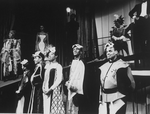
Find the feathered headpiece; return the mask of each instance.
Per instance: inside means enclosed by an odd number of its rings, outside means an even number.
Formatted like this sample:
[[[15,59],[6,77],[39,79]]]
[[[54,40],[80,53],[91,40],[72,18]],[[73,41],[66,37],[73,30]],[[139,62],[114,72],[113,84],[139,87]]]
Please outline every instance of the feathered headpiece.
[[[115,17],[114,23],[118,22],[121,26],[122,25],[124,24],[124,17],[121,16],[123,15],[120,16],[116,14],[114,15]]]

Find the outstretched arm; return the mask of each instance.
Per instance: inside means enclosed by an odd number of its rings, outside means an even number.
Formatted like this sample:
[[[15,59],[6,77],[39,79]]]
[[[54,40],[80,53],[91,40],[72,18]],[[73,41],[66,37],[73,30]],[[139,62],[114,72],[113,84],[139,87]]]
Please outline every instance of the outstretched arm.
[[[133,14],[137,13],[138,5],[134,5],[136,6],[129,12],[129,16],[133,19],[135,18],[137,14],[135,15]]]

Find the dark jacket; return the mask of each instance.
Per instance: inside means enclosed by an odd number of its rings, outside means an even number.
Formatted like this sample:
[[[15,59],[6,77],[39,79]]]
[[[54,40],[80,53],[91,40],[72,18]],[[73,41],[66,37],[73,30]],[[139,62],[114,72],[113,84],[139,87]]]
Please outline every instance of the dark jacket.
[[[139,17],[141,13],[141,9],[142,3],[135,5],[135,7],[129,12],[129,16],[132,18],[134,15],[134,13],[137,13],[137,15],[135,16]],[[150,2],[147,0],[147,14],[150,14]]]

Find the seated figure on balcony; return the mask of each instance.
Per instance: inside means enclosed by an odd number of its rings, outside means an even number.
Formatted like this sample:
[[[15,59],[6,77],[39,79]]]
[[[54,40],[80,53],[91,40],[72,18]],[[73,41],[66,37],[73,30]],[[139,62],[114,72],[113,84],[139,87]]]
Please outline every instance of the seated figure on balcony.
[[[126,25],[124,25],[124,18],[122,16],[114,15],[116,18],[114,21],[115,26],[111,28],[114,30],[110,31],[111,36],[111,40],[116,43],[117,43],[121,46],[122,50],[121,50],[123,55],[125,55],[123,51],[123,49],[126,53],[126,55],[129,55],[128,45],[127,42],[128,38],[126,38]]]

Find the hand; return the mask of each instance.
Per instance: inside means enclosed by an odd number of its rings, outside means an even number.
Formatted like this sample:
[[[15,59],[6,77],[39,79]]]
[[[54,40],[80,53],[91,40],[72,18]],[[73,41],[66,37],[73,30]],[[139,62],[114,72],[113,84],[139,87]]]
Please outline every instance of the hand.
[[[44,94],[46,95],[49,90],[47,87],[46,89],[44,85],[42,88]]]
[[[147,15],[143,17],[146,19],[148,19],[149,15]]]
[[[65,84],[65,86],[68,86],[69,82],[68,80]]]
[[[51,89],[49,89],[46,93],[47,96],[51,96],[49,95],[51,94],[53,90]]]
[[[16,92],[17,94],[20,93],[20,90],[17,90]]]
[[[135,20],[139,20],[139,17],[135,17]]]
[[[71,92],[76,92],[77,90],[78,89],[74,86],[71,86],[70,89]]]
[[[42,88],[44,94],[48,93],[46,92],[48,91],[44,88]]]

